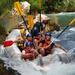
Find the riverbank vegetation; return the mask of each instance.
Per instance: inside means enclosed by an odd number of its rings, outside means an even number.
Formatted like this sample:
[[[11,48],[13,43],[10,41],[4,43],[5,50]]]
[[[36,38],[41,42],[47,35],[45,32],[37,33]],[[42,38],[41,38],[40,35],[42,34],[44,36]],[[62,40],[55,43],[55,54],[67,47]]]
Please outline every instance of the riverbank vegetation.
[[[42,0],[42,10],[46,11],[46,13],[57,12],[70,11],[75,11],[75,0]],[[8,8],[10,11],[13,6],[13,2],[14,4],[13,0],[0,0],[0,15],[4,13],[2,12],[5,12]],[[22,1],[28,1],[31,5],[31,9],[33,9],[33,10],[37,8],[38,9],[39,9],[38,4],[39,6],[39,0],[19,0]]]

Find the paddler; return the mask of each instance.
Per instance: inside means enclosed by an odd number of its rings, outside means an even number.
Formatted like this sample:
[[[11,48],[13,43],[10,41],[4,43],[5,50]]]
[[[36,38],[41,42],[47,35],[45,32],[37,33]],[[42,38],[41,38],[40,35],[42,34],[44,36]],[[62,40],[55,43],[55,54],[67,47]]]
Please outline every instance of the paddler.
[[[43,24],[40,22],[36,22],[34,25],[34,26],[31,31],[33,38],[35,36],[37,32],[42,32],[43,30]]]
[[[50,32],[46,32],[45,37],[45,39],[40,42],[39,47],[39,53],[44,56],[48,56],[46,55],[54,53],[53,52],[53,48],[55,47],[60,48],[64,51],[66,50],[63,48],[58,44],[53,43],[51,39],[52,37],[51,38],[51,33]]]
[[[32,34],[30,33],[26,35],[24,36],[26,36],[26,40],[24,42],[24,49],[26,47],[26,43],[29,42],[33,42]]]
[[[21,31],[20,27],[22,27],[20,24],[19,28],[15,29],[13,29],[13,30],[6,38],[6,39],[3,44],[5,48],[5,50],[7,57],[11,58],[20,59],[21,59],[21,52],[17,46],[17,42],[19,41],[23,41],[24,40],[22,36],[25,32],[25,30]]]
[[[36,34],[36,32],[43,33],[41,34],[45,33],[45,29],[46,25],[50,19],[45,15],[43,14],[41,14],[41,21],[40,18],[40,14],[38,14],[34,20],[34,25],[31,31],[31,32],[33,35],[34,37]]]
[[[26,47],[25,48],[22,52],[22,57],[26,60],[33,60],[38,56],[38,52],[36,51],[34,47],[33,42],[26,42]]]
[[[19,47],[20,51],[22,51],[24,47],[24,42],[26,39],[27,38],[23,35],[26,35],[26,29],[24,28],[26,28],[23,23],[19,23],[18,28],[19,30],[20,28],[20,32],[24,34],[21,34],[21,36],[23,39],[23,41],[17,41],[17,46]]]
[[[32,42],[33,41],[32,34],[30,33],[26,35],[26,42]]]
[[[34,40],[33,41],[36,48],[38,47],[42,37],[41,38],[41,33],[40,32],[36,33],[36,35],[34,36]]]
[[[25,27],[24,22],[20,22],[18,26],[18,29],[20,29],[20,32],[24,34],[21,34],[21,35],[23,39],[23,41],[19,41],[17,42],[18,46],[20,49],[22,51],[24,47],[24,42],[26,41],[26,37],[29,33],[30,34],[26,28],[26,25]]]

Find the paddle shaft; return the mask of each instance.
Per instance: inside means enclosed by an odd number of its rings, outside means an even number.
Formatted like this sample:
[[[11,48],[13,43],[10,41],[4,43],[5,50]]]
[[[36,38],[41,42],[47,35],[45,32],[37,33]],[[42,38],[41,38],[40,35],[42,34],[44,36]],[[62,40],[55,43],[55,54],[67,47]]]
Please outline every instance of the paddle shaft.
[[[21,15],[22,20],[23,18],[24,23],[24,24],[26,27],[27,30],[27,25],[25,19],[24,18],[25,17]]]
[[[67,25],[69,26],[66,26],[63,30],[56,38],[59,38],[66,29],[75,22],[75,18]]]
[[[62,34],[69,26],[66,26],[62,31],[59,35],[58,33],[58,36],[55,38],[59,38]]]
[[[58,33],[58,36],[55,38],[59,38],[62,34],[69,26],[66,26],[62,31],[59,35]],[[53,41],[48,45],[53,47],[55,44],[53,42],[55,41]],[[65,50],[67,49],[61,48],[66,52]]]

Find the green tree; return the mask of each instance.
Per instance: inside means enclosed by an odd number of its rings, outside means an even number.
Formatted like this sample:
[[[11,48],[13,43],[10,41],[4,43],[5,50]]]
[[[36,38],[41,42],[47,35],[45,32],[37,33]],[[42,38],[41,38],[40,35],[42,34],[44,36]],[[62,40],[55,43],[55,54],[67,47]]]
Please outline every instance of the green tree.
[[[12,7],[12,2],[14,1],[10,0],[0,0],[0,15],[8,9],[11,9]]]
[[[75,11],[75,0],[69,0],[69,2],[68,6],[67,11]]]
[[[4,26],[0,24],[0,44],[5,40],[6,36],[6,30]]]

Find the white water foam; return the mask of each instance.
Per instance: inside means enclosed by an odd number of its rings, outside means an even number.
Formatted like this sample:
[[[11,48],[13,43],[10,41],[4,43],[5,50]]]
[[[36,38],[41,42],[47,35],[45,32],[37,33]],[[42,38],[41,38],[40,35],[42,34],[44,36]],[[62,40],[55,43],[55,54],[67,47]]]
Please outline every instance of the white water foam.
[[[68,30],[75,31],[75,27],[71,28]]]
[[[56,57],[55,61],[57,61],[57,62],[49,64],[47,67],[50,69],[47,70],[43,70],[48,68],[45,68],[45,67],[39,70],[36,70],[31,63],[32,62],[27,61],[26,63],[24,60],[17,60],[9,59],[0,55],[0,57],[3,61],[4,60],[5,65],[7,68],[7,70],[9,66],[10,67],[16,70],[22,75],[75,75],[75,62],[71,63],[73,62],[66,64],[62,64],[62,63],[56,60],[58,59]],[[74,60],[75,57],[73,57],[72,52],[73,54],[75,50],[73,47],[68,53],[69,55],[70,53]],[[67,34],[66,35],[67,37]],[[66,37],[66,39],[67,39],[67,38]],[[3,51],[2,52],[3,54]]]
[[[26,75],[24,74],[29,75],[35,75],[33,74],[37,75],[41,75],[45,73],[45,75],[75,75],[75,64],[70,64],[72,63],[68,64],[60,64],[59,62],[54,64],[50,64],[48,67],[49,69],[45,71],[44,69],[48,69],[46,68],[43,69],[43,68],[40,70],[35,70],[37,69],[33,67],[30,63],[31,62],[19,61],[15,62],[17,61],[11,61],[10,64],[13,64],[12,67],[14,69],[18,71],[21,75]],[[14,63],[15,63],[16,64],[14,64]]]
[[[32,64],[32,62],[29,61],[25,62],[24,60],[13,60],[13,59],[9,59],[5,57],[0,57],[2,59],[3,59],[6,67],[7,67],[8,70],[8,67],[10,67],[13,68],[14,70],[17,70],[21,75],[75,75],[75,63],[63,64],[61,62],[58,61],[54,63],[49,64],[47,67],[41,67],[41,70],[40,67],[38,67],[38,70],[36,69],[37,68],[37,66],[34,67],[34,65]],[[56,60],[57,60],[57,57]],[[36,68],[35,67],[36,67]]]

